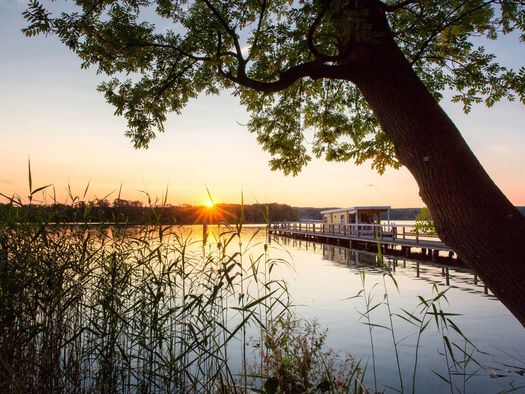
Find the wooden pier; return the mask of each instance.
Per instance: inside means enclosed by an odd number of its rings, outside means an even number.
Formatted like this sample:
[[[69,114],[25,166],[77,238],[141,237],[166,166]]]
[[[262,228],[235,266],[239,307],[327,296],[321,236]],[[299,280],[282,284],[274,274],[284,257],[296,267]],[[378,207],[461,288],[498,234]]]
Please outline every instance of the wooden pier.
[[[353,224],[338,224],[314,222],[284,222],[280,223],[272,223],[269,227],[269,234],[307,240],[336,245],[373,252],[377,252],[380,247],[382,252],[387,255],[408,257],[426,261],[460,263],[453,251],[435,235],[421,234],[415,225],[379,224],[367,224],[363,223]]]

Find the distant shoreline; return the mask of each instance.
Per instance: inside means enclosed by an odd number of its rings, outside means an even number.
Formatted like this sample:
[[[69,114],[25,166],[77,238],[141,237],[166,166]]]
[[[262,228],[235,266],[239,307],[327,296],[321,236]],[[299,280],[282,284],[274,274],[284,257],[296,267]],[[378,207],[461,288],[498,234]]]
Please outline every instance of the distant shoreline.
[[[318,208],[310,207],[296,207],[286,204],[271,203],[267,204],[217,204],[212,207],[184,205],[147,206],[138,201],[116,200],[111,203],[106,200],[97,200],[93,202],[78,202],[73,205],[60,204],[46,205],[34,205],[0,204],[0,209],[4,212],[16,210],[20,221],[27,222],[38,222],[67,224],[118,225],[145,225],[150,224],[181,225],[229,223],[233,224],[238,223],[242,220],[243,224],[262,224],[270,222],[287,222],[296,221],[323,220],[320,212],[333,207]],[[421,208],[391,208],[389,215],[389,221],[404,220],[415,220]],[[525,206],[517,206],[518,210],[525,216]],[[387,220],[386,215],[382,215],[381,220]]]

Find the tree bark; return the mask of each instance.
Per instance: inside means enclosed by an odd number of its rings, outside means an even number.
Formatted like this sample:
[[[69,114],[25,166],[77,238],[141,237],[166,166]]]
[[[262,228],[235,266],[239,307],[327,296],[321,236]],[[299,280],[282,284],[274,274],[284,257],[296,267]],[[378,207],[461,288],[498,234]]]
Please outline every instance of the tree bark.
[[[420,195],[430,210],[439,236],[468,265],[473,269],[491,290],[525,327],[525,218],[504,195],[487,174],[462,137],[459,131],[418,77],[394,41],[383,12],[376,7],[370,15],[375,30],[381,29],[385,35],[377,42],[356,45],[348,62],[350,79],[360,90],[377,117],[382,128],[394,144],[397,156],[401,163],[407,167],[418,183]]]

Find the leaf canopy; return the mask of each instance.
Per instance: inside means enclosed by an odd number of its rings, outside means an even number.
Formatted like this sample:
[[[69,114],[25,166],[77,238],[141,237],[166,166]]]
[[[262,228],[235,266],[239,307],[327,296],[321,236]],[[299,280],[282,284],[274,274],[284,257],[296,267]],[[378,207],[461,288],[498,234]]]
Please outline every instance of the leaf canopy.
[[[355,43],[372,43],[383,38],[384,32],[376,31],[367,20],[368,6],[380,6],[387,18],[392,36],[420,78],[438,100],[445,89],[454,91],[453,101],[461,102],[465,111],[469,111],[473,103],[483,102],[489,106],[502,99],[525,101],[525,68],[514,70],[499,64],[495,56],[484,49],[483,44],[504,34],[518,34],[522,42],[525,38],[525,1],[496,1],[468,0],[439,1],[423,0],[374,1],[338,0],[245,0],[80,0],[51,2],[45,5],[36,0],[30,0],[24,15],[28,23],[25,35],[54,34],[83,60],[83,68],[93,66],[108,79],[97,88],[116,109],[115,113],[128,119],[127,133],[136,148],[147,147],[157,132],[161,132],[168,112],[180,113],[190,100],[201,94],[216,94],[225,89],[238,96],[251,116],[248,126],[264,149],[272,155],[270,166],[296,175],[313,155],[336,161],[352,160],[359,164],[367,160],[381,173],[389,166],[399,167],[393,147],[358,89],[343,72]]]

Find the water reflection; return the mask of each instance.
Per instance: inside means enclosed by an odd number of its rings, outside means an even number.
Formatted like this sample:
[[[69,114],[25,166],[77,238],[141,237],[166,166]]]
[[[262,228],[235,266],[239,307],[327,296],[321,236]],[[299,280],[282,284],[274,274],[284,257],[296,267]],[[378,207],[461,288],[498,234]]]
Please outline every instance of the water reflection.
[[[433,294],[433,284],[441,290],[448,289],[441,306],[467,337],[481,352],[471,349],[480,365],[469,366],[469,373],[474,373],[465,386],[465,390],[478,393],[490,393],[525,385],[525,331],[494,295],[489,293],[481,280],[467,268],[416,261],[399,257],[385,257],[384,262],[391,270],[399,289],[388,279],[383,287],[383,269],[376,264],[376,254],[346,248],[281,237],[274,237],[272,243],[283,247],[293,258],[295,270],[292,274],[282,269],[279,273],[288,283],[292,297],[300,314],[309,319],[317,318],[321,324],[329,330],[328,342],[334,349],[346,351],[364,359],[370,358],[370,343],[368,327],[361,317],[367,308],[361,297],[354,298],[363,288],[360,273],[364,273],[367,291],[379,306],[370,313],[371,323],[377,325],[373,331],[378,377],[383,387],[399,387],[394,351],[390,331],[378,327],[390,325],[384,295],[388,292],[401,361],[401,367],[406,381],[410,382],[413,369],[417,328],[399,317],[403,310],[413,313],[420,302],[420,298],[429,299]],[[433,372],[446,376],[447,371],[443,345],[443,333],[430,324],[424,333],[419,350],[420,354],[416,387],[418,392],[432,393],[451,392],[450,387]],[[451,330],[447,333],[447,338],[458,346],[453,349],[461,355],[460,347],[469,345]],[[463,392],[463,382],[467,378],[458,373],[452,376],[458,387],[454,392]]]
[[[401,270],[401,274],[417,278],[432,284],[449,287],[475,294],[487,296],[496,301],[497,297],[490,293],[488,288],[478,276],[471,270],[463,265],[447,265],[423,261],[411,260],[400,257],[387,256],[383,256],[384,262],[394,272]],[[366,268],[368,272],[382,273],[382,269],[377,262],[377,253],[351,249],[343,247],[300,240],[284,237],[275,237],[274,239],[284,245],[320,254],[324,260],[332,262],[352,269]]]

